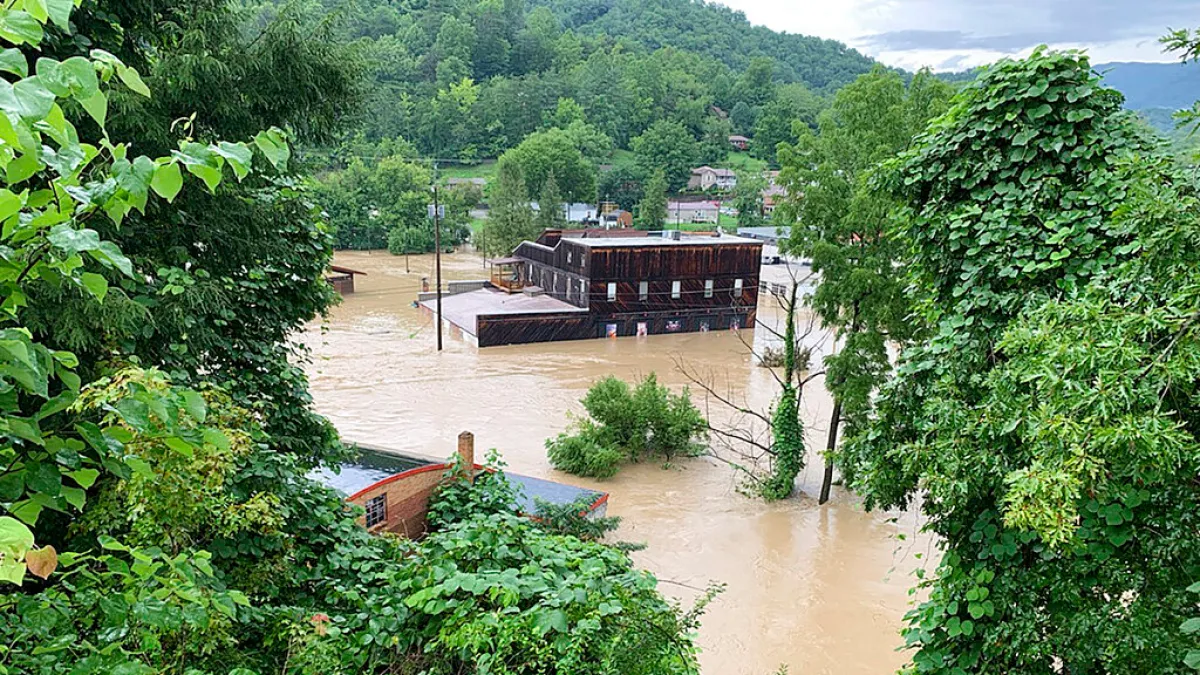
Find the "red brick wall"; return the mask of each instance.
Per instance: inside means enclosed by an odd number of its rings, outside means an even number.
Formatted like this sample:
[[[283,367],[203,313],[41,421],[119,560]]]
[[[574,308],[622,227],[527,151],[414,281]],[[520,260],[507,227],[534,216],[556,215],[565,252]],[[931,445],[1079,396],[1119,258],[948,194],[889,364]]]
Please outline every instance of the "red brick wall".
[[[370,528],[371,533],[391,532],[409,538],[418,538],[426,532],[426,517],[431,496],[442,480],[449,465],[440,464],[417,468],[386,479],[350,497],[349,502],[365,507],[369,500],[385,494],[387,501],[386,520]],[[365,516],[358,521],[365,526]]]

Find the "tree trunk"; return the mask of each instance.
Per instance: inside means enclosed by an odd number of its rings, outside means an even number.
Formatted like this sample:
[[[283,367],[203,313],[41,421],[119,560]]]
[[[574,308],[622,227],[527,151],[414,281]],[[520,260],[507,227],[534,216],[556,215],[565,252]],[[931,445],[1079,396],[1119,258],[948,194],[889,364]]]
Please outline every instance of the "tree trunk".
[[[841,400],[835,400],[827,441],[825,468],[822,485],[819,496],[819,504],[823,505],[829,500],[834,470],[832,454],[836,447],[841,414]]]

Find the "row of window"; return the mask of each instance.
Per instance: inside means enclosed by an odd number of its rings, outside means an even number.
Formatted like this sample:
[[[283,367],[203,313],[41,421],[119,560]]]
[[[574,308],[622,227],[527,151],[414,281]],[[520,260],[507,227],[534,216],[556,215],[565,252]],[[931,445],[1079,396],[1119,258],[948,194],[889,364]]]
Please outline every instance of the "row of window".
[[[646,301],[649,297],[649,282],[641,281],[638,286],[639,301]],[[682,281],[671,281],[671,299],[680,299],[682,295]],[[617,300],[617,284],[610,281],[607,285],[607,299],[611,302]],[[705,280],[704,298],[714,298],[715,280]],[[744,289],[743,279],[735,279],[733,289],[734,295],[740,295]]]

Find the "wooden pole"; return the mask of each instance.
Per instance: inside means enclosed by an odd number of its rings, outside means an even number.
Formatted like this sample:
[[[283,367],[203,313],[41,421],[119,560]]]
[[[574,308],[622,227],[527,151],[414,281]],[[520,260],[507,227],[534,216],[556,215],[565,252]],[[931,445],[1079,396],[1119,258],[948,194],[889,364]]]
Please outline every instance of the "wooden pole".
[[[437,349],[440,353],[443,349],[443,338],[442,289],[441,258],[440,232],[437,175],[437,162],[433,163],[433,200],[434,204],[433,213],[434,236],[435,240],[436,280],[437,335]]]
[[[474,438],[472,432],[464,431],[459,434],[458,439],[458,454],[462,465],[466,472],[466,477],[468,481],[473,482],[475,461],[474,452]]]

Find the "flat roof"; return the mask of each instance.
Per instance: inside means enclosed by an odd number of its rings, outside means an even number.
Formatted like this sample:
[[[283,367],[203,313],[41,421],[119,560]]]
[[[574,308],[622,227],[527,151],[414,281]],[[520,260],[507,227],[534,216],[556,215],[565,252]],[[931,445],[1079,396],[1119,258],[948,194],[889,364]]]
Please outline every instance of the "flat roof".
[[[761,241],[749,238],[730,235],[714,236],[689,236],[685,234],[679,240],[656,236],[607,238],[601,237],[590,238],[574,237],[563,237],[562,240],[577,244],[594,248],[601,247],[654,246],[721,245],[762,245]]]
[[[487,288],[453,295],[442,295],[442,314],[445,319],[472,335],[477,335],[477,317],[482,315],[545,313],[587,313],[587,309],[578,307],[556,299],[548,295],[527,295],[523,293],[510,294],[500,291]],[[436,300],[426,300],[420,304],[430,310],[436,311]]]

